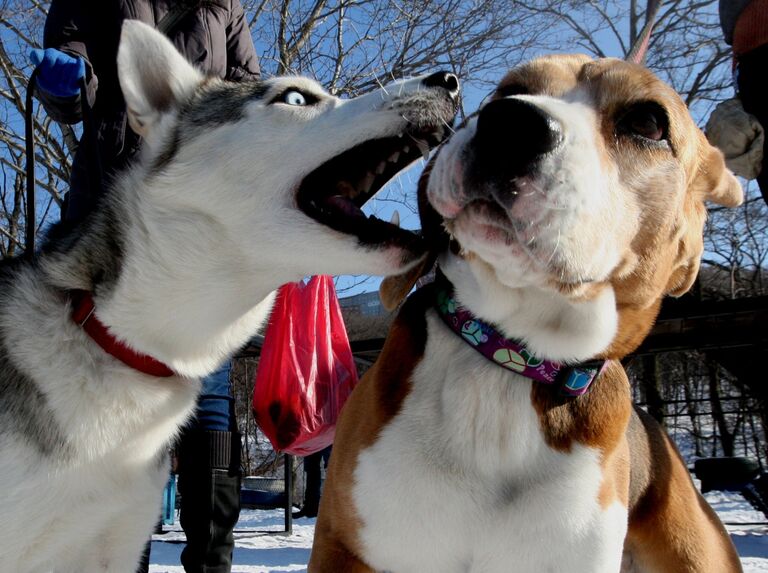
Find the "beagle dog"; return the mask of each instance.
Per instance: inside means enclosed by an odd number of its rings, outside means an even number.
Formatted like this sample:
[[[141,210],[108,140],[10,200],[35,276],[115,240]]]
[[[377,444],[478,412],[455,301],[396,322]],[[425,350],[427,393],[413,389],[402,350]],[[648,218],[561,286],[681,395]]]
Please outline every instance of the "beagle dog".
[[[625,61],[573,55],[544,57],[510,71],[491,99],[444,144],[425,171],[419,190],[423,231],[437,247],[437,280],[415,292],[403,306],[390,331],[381,356],[354,391],[339,421],[309,567],[310,573],[728,573],[742,571],[735,548],[717,516],[698,493],[674,444],[648,415],[632,406],[630,384],[619,361],[637,348],[652,326],[664,295],[680,296],[693,285],[699,266],[706,201],[733,207],[743,202],[743,191],[718,150],[709,145],[677,94],[645,68]],[[412,286],[416,275],[388,278],[381,287],[385,302],[396,303]]]

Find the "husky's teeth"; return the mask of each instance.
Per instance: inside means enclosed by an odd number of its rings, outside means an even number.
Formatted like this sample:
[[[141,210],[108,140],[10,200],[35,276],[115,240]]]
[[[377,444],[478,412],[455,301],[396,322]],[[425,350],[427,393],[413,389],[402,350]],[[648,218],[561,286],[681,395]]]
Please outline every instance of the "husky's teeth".
[[[399,227],[400,223],[400,218],[399,213],[396,209],[392,214],[390,221],[390,223],[394,225]]]
[[[402,150],[402,153],[407,154],[409,152],[410,148],[410,146],[409,145],[405,145]]]
[[[367,193],[370,189],[376,176],[372,173],[368,172],[364,178],[359,184],[357,190],[362,193]]]
[[[380,175],[385,171],[387,162],[383,161],[376,167],[375,172],[378,175]]]
[[[430,151],[428,143],[423,140],[416,140],[416,144],[419,149],[423,157],[426,161],[429,157]]]
[[[443,136],[444,130],[442,127],[438,127],[437,130],[432,133],[432,135],[437,141],[441,140]]]
[[[354,196],[356,191],[349,181],[342,180],[342,181],[337,182],[336,187],[340,194],[350,197]]]
[[[398,160],[400,156],[400,152],[398,151],[396,151],[386,160],[392,163],[396,163]]]

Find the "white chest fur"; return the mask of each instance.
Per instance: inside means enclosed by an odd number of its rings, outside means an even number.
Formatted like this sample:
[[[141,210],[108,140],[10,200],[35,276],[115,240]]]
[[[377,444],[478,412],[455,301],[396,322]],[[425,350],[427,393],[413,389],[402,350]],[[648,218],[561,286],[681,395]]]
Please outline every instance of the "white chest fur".
[[[9,297],[0,320],[0,331],[3,335],[3,349],[28,379],[29,393],[3,397],[7,400],[24,400],[39,393],[44,409],[30,408],[29,421],[43,444],[56,444],[48,452],[11,427],[0,431],[0,523],[25,525],[5,529],[0,540],[0,572],[33,573],[52,571],[133,571],[136,558],[156,519],[162,488],[168,476],[167,444],[192,412],[200,383],[179,377],[159,378],[147,376],[121,364],[102,350],[71,320],[69,308],[55,292],[44,285],[31,273],[18,275],[14,295]]]
[[[546,443],[530,398],[531,382],[490,363],[445,328],[433,311],[427,316],[429,334],[425,356],[414,372],[411,391],[398,415],[383,429],[377,442],[359,455],[353,494],[363,525],[360,535],[368,562],[378,570],[396,573],[536,573],[551,572],[616,573],[619,569],[627,521],[626,509],[617,504],[605,509],[597,501],[602,478],[599,451],[576,445],[567,454],[553,450]]]

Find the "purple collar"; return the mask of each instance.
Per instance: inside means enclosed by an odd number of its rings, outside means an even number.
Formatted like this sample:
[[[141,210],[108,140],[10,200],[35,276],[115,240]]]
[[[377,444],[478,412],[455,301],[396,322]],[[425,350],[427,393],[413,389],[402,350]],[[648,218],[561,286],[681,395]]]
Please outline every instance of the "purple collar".
[[[588,391],[592,383],[604,369],[607,363],[603,360],[596,360],[568,366],[552,361],[537,358],[521,343],[506,338],[493,327],[477,318],[467,309],[459,305],[453,296],[453,286],[438,270],[438,276],[435,282],[437,297],[435,307],[444,322],[465,342],[489,360],[504,368],[544,384],[559,386],[563,394],[570,396],[580,396]]]

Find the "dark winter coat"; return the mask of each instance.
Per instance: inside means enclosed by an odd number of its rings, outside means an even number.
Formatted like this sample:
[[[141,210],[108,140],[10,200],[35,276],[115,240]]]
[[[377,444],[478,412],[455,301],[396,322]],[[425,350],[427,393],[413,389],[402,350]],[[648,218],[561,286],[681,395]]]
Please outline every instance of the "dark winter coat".
[[[84,131],[83,139],[74,159],[65,216],[69,220],[79,220],[92,206],[103,186],[95,181],[87,176],[87,169],[96,170],[94,153],[97,148],[104,179],[122,168],[139,148],[140,138],[128,127],[125,106],[117,75],[116,58],[122,23],[126,19],[136,19],[156,27],[173,5],[180,1],[197,4],[168,34],[179,51],[203,73],[229,80],[258,79],[260,72],[257,57],[244,12],[239,0],[52,0],[44,32],[44,48],[56,48],[84,59],[86,63],[86,80],[88,100],[92,108],[93,132]],[[76,123],[82,119],[80,98],[56,98],[39,90],[38,95],[50,116],[65,123]],[[96,146],[92,140],[91,133],[95,133]]]
[[[736,23],[741,13],[747,6],[751,0],[719,0],[719,12],[721,25],[726,43],[730,45],[733,43],[733,35]]]

